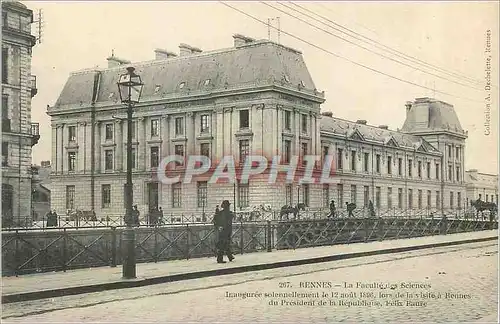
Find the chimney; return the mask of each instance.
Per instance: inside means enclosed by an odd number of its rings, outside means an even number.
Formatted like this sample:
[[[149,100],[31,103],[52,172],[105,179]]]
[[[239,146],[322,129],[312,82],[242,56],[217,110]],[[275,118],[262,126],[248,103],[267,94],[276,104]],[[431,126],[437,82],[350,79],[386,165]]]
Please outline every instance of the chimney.
[[[113,55],[107,58],[108,64],[108,68],[111,68],[116,67],[122,65],[131,63],[131,62],[127,60],[121,59],[117,57],[112,54]]]
[[[333,113],[331,112],[322,112],[321,115],[329,117],[333,117]]]
[[[237,47],[242,46],[255,41],[255,39],[239,34],[235,34],[233,35],[234,43],[234,47]]]
[[[179,46],[180,52],[180,56],[184,56],[192,54],[197,54],[202,52],[202,50],[198,48],[182,43]]]
[[[359,124],[366,125],[367,123],[367,121],[365,120],[357,120],[356,123]]]
[[[406,113],[408,114],[412,107],[412,103],[411,101],[407,101],[405,105],[406,109]]]
[[[177,54],[174,53],[163,49],[158,49],[158,48],[154,50],[155,54],[155,60],[161,60],[177,57]]]
[[[382,129],[388,130],[388,126],[386,125],[380,125],[378,126],[381,130]]]

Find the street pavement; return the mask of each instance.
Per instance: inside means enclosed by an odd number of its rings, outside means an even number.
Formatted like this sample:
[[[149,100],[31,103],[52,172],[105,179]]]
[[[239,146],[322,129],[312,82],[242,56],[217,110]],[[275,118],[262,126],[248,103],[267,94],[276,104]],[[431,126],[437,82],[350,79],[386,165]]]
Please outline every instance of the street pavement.
[[[7,304],[3,304],[2,323],[85,322],[143,322],[170,323],[191,322],[208,323],[212,322],[297,323],[331,323],[340,322],[355,323],[374,322],[379,323],[424,322],[440,323],[493,321],[498,315],[498,241],[491,241],[400,253],[380,255],[300,266],[189,280],[156,285],[145,288],[133,288],[81,295]],[[319,296],[265,297],[265,293],[319,293]],[[356,288],[356,282],[372,285],[376,283],[387,289],[376,287]],[[326,282],[333,286],[324,288],[312,287],[311,282]],[[354,305],[360,300],[364,300],[365,305]],[[315,305],[300,305],[312,300]],[[344,283],[353,284],[353,288],[346,288]],[[277,301],[277,305],[270,305],[271,300]],[[248,297],[248,293],[262,294]],[[379,295],[390,293],[391,297]],[[318,305],[323,300],[327,305]],[[329,297],[321,297],[324,292]],[[342,299],[345,303],[340,305]]]
[[[434,236],[420,237],[405,239],[381,241],[308,248],[293,250],[284,250],[269,252],[260,252],[236,255],[236,261],[225,264],[215,264],[215,258],[202,258],[186,260],[177,260],[154,263],[143,263],[137,265],[137,273],[138,279],[150,278],[191,273],[208,270],[214,270],[240,267],[244,271],[246,267],[258,264],[266,264],[298,260],[303,260],[342,254],[378,251],[384,249],[407,247],[418,245],[434,244],[459,240],[487,238],[499,235],[497,230]],[[82,287],[90,285],[111,283],[121,281],[121,266],[116,267],[104,267],[74,270],[65,272],[56,272],[7,277],[2,277],[2,295],[7,295],[32,292],[71,287]]]

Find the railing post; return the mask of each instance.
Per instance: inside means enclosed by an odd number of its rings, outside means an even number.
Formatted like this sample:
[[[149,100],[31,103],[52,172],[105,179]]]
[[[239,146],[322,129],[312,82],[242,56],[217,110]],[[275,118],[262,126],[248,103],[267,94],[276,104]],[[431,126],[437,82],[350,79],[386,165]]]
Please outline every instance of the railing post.
[[[62,258],[63,264],[63,271],[66,272],[67,268],[67,232],[65,227],[63,230],[63,254]]]
[[[267,252],[272,252],[272,237],[271,239],[272,233],[272,227],[271,222],[269,219],[267,222]]]
[[[244,245],[243,247],[244,242],[243,233],[243,219],[240,219],[240,254],[243,254],[244,250]]]
[[[186,224],[186,259],[189,260],[189,224]],[[182,215],[181,217],[183,217]]]
[[[111,230],[111,267],[116,267],[117,265],[117,246],[116,237],[117,239],[116,231],[116,227],[112,225]]]
[[[19,255],[18,250],[19,248],[18,243],[19,239],[18,235],[18,231],[16,228],[15,235],[15,256],[14,261],[15,259],[15,264],[14,273],[17,278],[18,276],[18,271],[19,263],[18,265]],[[19,262],[21,262],[20,260]]]

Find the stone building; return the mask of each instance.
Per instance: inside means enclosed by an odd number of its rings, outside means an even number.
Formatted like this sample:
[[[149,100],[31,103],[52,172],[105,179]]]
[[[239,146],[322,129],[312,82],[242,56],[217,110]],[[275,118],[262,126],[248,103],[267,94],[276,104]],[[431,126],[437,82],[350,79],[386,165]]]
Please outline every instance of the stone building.
[[[143,214],[153,207],[160,206],[169,214],[188,214],[211,210],[224,199],[234,200],[237,207],[270,203],[275,210],[285,204],[305,203],[312,208],[324,208],[332,198],[338,205],[353,200],[361,207],[371,200],[381,209],[443,209],[459,207],[465,194],[463,163],[464,144],[466,136],[451,105],[428,98],[420,98],[406,105],[407,118],[401,132],[367,125],[365,121],[349,122],[319,111],[325,99],[324,93],[317,90],[306,66],[301,52],[267,40],[257,40],[236,34],[232,48],[207,52],[181,43],[179,56],[169,51],[157,49],[155,60],[132,64],[145,83],[140,103],[134,110],[133,134],[134,200]],[[123,217],[126,161],[126,142],[125,107],[120,103],[116,82],[130,62],[112,55],[108,59],[108,68],[81,70],[70,75],[57,101],[48,111],[52,119],[52,206],[60,214],[69,209],[95,209],[97,215]],[[162,156],[170,155],[206,155],[213,161],[219,161],[224,156],[231,155],[241,162],[248,154],[261,154],[269,158],[280,154],[282,164],[287,164],[293,156],[312,155],[323,156],[328,153],[334,157],[334,184],[268,183],[268,174],[252,178],[248,184],[209,184],[207,175],[196,176],[190,183],[163,184],[157,181],[156,169]],[[183,166],[178,166],[172,173],[183,173]],[[317,161],[315,173],[321,168],[321,161]],[[303,164],[299,163],[298,173],[304,172]],[[445,153],[452,149],[453,156]]]
[[[10,2],[2,1],[2,138],[2,224],[8,226],[14,223],[21,223],[30,222],[31,208],[31,196],[25,193],[31,192],[31,170],[32,148],[39,140],[39,124],[31,122],[31,98],[37,94],[36,79],[31,73],[31,62],[32,48],[35,44],[36,39],[31,34],[31,24],[33,20],[33,12],[24,5],[18,2]]]
[[[498,175],[483,173],[480,172],[476,169],[473,169],[466,171],[466,203],[469,207],[471,202],[479,199],[486,202],[494,202],[498,205]]]
[[[50,161],[42,161],[40,165],[32,165],[32,213],[34,220],[39,220],[50,211],[50,176],[51,170]]]

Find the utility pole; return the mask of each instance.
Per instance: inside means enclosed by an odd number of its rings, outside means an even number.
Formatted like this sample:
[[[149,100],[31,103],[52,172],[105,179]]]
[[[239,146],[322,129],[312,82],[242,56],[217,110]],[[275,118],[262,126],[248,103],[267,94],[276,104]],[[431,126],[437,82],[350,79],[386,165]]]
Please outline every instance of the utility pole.
[[[38,16],[37,20],[33,21],[34,24],[35,22],[37,27],[37,31],[38,37],[37,35],[36,39],[39,45],[40,44],[42,43],[42,30],[44,26],[43,23],[43,13],[42,9],[39,9],[38,12]]]

